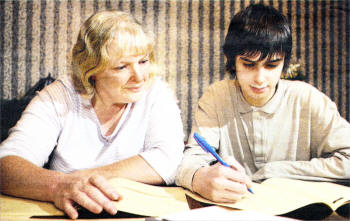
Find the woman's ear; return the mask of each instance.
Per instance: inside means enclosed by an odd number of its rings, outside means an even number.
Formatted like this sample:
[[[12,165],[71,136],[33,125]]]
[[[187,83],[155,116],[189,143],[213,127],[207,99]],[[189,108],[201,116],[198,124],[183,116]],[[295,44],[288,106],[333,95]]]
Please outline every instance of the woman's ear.
[[[94,75],[93,75],[89,77],[89,82],[93,88],[94,87],[95,87],[96,76]]]

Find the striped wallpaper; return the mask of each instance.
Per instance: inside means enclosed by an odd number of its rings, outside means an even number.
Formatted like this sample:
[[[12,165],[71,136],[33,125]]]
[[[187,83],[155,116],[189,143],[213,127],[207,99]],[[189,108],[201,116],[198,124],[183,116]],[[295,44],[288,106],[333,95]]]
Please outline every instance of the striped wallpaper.
[[[132,13],[139,20],[144,22],[157,36],[157,57],[165,79],[173,89],[179,101],[186,135],[190,132],[191,123],[196,103],[203,92],[211,82],[230,77],[224,70],[224,58],[221,48],[228,25],[233,14],[251,3],[261,2],[272,5],[285,14],[292,23],[294,33],[293,38],[294,45],[293,52],[293,58],[301,64],[307,81],[321,90],[335,101],[342,116],[348,120],[350,119],[350,45],[350,1],[316,1],[298,0],[288,1],[266,0],[262,1],[246,0],[235,1],[221,0],[184,0],[180,1],[170,0],[85,0],[70,0],[54,1],[50,0],[34,1],[6,1],[0,0],[0,98],[5,99],[10,99],[21,96],[42,77],[47,76],[49,72],[55,77],[70,72],[70,53],[80,26],[84,20],[94,12],[108,8],[120,9]]]

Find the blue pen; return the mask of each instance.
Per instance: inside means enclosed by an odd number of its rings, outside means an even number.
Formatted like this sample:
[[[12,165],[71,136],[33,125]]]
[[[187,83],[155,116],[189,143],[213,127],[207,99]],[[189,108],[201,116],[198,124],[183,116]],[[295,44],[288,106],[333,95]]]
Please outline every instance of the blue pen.
[[[197,133],[194,133],[194,138],[199,145],[200,145],[202,149],[211,154],[223,165],[227,167],[230,167],[230,165],[229,165],[221,159],[221,158],[210,145],[206,142],[204,138]],[[247,188],[249,192],[253,193],[254,192],[250,189],[252,188]]]

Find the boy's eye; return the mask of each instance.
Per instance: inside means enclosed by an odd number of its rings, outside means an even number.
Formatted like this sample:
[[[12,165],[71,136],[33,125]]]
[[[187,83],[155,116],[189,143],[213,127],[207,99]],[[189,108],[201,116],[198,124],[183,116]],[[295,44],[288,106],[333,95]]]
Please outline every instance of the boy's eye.
[[[244,63],[242,64],[246,67],[253,67],[254,65],[254,63]]]
[[[269,68],[274,68],[278,66],[279,65],[275,64],[270,63],[270,64],[265,65]]]

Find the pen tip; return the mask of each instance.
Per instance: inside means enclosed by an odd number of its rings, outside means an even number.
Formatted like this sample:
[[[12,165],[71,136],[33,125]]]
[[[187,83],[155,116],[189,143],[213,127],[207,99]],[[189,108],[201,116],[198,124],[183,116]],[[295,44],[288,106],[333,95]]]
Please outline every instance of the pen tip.
[[[254,194],[251,188],[248,188],[248,191],[253,194]]]

